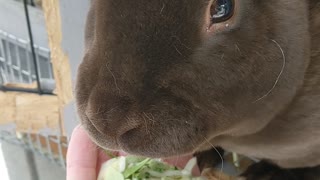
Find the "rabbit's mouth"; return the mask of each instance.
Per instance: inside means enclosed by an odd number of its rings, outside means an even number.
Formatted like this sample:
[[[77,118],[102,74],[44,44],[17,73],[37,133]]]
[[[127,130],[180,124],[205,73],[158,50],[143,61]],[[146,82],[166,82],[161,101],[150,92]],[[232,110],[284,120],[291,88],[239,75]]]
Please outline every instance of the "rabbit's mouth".
[[[118,151],[123,151],[127,153],[141,156],[162,158],[194,153],[204,140],[203,139],[208,130],[204,124],[206,116],[201,111],[196,109],[188,101],[167,94],[167,96],[162,96],[151,104],[142,106],[147,108],[141,109],[141,104],[137,105],[127,98],[123,98],[114,96],[113,98],[109,97],[107,102],[112,104],[112,108],[107,108],[100,104],[92,105],[89,99],[88,105],[79,105],[79,112],[82,123],[89,134],[96,143],[103,148]],[[97,111],[94,114],[91,109],[95,109]],[[100,99],[104,99],[100,94]],[[92,95],[90,99],[95,99]]]
[[[102,125],[92,123],[89,119],[82,119],[85,128],[95,143],[101,147],[101,148],[116,151],[122,151],[131,154],[135,155],[148,157],[161,158],[177,156],[194,153],[199,147],[203,141],[203,137],[197,135],[204,133],[205,130],[199,128],[186,130],[184,126],[178,126],[164,127],[160,125],[156,125],[148,127],[147,128],[148,124],[141,125],[131,129],[128,127],[122,129],[127,129],[121,132],[123,133],[117,135],[99,130]]]

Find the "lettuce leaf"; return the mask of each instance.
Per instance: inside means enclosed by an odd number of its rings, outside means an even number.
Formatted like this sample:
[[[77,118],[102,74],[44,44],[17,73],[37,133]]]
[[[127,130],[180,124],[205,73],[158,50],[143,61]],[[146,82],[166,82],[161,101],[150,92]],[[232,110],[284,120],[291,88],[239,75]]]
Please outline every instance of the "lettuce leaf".
[[[163,180],[202,180],[202,177],[192,177],[192,172],[191,172],[193,168],[196,164],[196,159],[194,158],[189,161],[186,166],[183,170],[179,170],[178,168],[163,162],[161,160],[157,159],[144,158],[132,156],[128,156],[126,157],[116,157],[106,162],[101,168],[98,180],[143,180],[147,179],[156,180],[156,179]]]

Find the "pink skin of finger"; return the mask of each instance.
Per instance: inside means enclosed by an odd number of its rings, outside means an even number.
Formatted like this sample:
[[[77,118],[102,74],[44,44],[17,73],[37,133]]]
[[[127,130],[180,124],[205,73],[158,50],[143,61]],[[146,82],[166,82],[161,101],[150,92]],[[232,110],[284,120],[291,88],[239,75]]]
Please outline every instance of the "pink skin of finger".
[[[67,155],[67,180],[95,180],[97,176],[96,165],[97,167],[98,153],[98,149],[95,144],[91,141],[85,131],[79,126],[77,126],[74,130],[72,134],[71,140],[69,144]]]
[[[94,144],[85,131],[81,126],[77,126],[74,130],[72,134],[68,149],[67,156],[67,180],[96,180],[99,171],[102,164],[110,159],[98,146]],[[167,159],[163,161],[183,169],[186,164],[192,157],[191,154],[190,156],[186,156]],[[193,170],[193,174],[196,175],[200,174],[199,170],[196,166]],[[115,152],[114,155],[126,156],[127,153],[119,152]]]

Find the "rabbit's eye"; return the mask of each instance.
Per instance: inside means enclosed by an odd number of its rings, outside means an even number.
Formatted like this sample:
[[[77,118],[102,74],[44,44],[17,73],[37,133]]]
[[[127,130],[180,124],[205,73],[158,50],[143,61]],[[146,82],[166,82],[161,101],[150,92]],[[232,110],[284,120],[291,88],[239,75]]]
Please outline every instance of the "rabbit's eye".
[[[223,22],[228,20],[233,16],[234,10],[234,0],[214,0],[214,1],[210,8],[210,13],[211,23],[214,24]]]

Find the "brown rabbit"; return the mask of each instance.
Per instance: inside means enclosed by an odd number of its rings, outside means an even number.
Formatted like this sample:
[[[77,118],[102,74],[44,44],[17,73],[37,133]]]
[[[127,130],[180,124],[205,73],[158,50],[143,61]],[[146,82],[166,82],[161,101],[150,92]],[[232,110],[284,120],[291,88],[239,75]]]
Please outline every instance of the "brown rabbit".
[[[86,32],[86,51],[77,77],[76,98],[81,122],[95,142],[102,147],[113,150],[121,150],[132,154],[151,157],[167,157],[206,151],[214,146],[263,160],[249,168],[243,176],[251,180],[268,179],[320,179],[320,130],[320,0],[131,0],[92,0],[91,9],[88,16]]]

